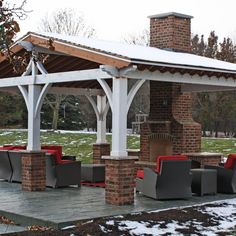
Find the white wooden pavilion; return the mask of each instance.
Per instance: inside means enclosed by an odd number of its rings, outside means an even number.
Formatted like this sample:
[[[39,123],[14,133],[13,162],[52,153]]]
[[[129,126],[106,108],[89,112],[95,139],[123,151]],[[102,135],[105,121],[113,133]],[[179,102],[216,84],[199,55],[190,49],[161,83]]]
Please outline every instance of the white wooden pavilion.
[[[127,156],[127,114],[133,99],[140,88],[147,80],[177,83],[181,83],[182,92],[215,91],[234,90],[236,87],[236,65],[234,64],[198,56],[187,53],[173,52],[150,47],[111,42],[102,41],[94,39],[87,39],[79,37],[48,33],[38,33],[30,32],[15,42],[11,49],[14,53],[21,54],[26,50],[32,52],[32,57],[26,70],[22,75],[18,75],[14,74],[12,66],[4,55],[0,57],[0,87],[1,91],[17,92],[21,93],[24,98],[28,111],[28,142],[27,149],[29,153],[35,153],[40,152],[40,113],[44,97],[49,93],[58,94],[85,95],[91,103],[97,116],[97,143],[102,143],[106,142],[106,115],[110,106],[112,113],[112,146],[109,161],[125,161],[129,160],[133,163],[134,159]],[[44,64],[37,60],[37,53],[49,54],[49,57]],[[136,80],[133,86],[128,92],[128,84],[130,80]],[[49,40],[52,40],[53,50],[49,49]],[[97,101],[93,100],[93,96],[97,96]],[[122,165],[118,168],[123,168]]]

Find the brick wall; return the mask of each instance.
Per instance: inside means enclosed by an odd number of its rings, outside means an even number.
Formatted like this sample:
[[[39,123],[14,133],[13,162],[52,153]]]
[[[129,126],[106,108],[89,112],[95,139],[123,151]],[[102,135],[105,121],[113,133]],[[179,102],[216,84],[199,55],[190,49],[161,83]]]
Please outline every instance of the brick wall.
[[[167,14],[165,17],[163,17],[159,15],[151,17],[150,18],[150,45],[154,47],[161,48],[166,48],[171,49],[175,51],[183,51],[188,52],[190,51],[191,29],[191,18],[193,18],[189,16],[183,17],[174,16],[176,15]]]
[[[134,202],[135,173],[134,170],[135,170],[134,166],[135,160],[138,158],[133,158],[131,157],[123,159],[121,158],[105,157],[106,171],[105,184],[106,182],[105,194],[106,202],[110,204],[118,205],[122,205],[133,204]]]
[[[93,164],[103,164],[106,162],[100,158],[103,156],[109,156],[110,154],[110,145],[109,143],[105,143],[99,144],[95,143],[94,145],[93,143]]]
[[[171,125],[169,133],[173,138],[173,154],[179,154],[185,152],[199,152],[201,148],[201,125],[193,121],[192,116],[192,97],[190,93],[181,93],[181,84],[173,83],[150,81],[150,108],[149,121],[169,121]],[[184,15],[176,13],[169,13],[165,14],[162,14],[150,17],[150,43],[153,47],[173,49],[175,51],[190,52],[191,26],[191,16]],[[141,131],[140,146],[141,150],[140,161],[149,161],[150,155],[150,143],[148,137],[152,132],[165,132],[161,130],[159,125],[155,128],[151,127],[147,122],[141,126]]]
[[[27,191],[44,191],[46,186],[46,166],[45,153],[43,152],[22,152],[22,190]]]

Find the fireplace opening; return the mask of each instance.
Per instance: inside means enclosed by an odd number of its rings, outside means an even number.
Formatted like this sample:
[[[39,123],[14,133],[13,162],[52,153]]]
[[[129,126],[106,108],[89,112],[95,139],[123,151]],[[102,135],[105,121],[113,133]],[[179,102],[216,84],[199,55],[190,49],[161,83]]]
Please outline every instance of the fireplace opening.
[[[168,134],[153,134],[149,137],[150,153],[150,162],[154,162],[156,161],[156,157],[162,155],[172,155],[173,153],[173,145],[172,136]]]

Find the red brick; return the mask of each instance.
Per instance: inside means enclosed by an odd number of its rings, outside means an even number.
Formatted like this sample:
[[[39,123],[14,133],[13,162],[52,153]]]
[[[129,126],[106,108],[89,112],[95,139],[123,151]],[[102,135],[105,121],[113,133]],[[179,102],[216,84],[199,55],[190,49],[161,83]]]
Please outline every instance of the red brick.
[[[96,164],[103,164],[106,162],[100,158],[103,156],[109,156],[110,154],[110,144],[108,143],[99,144],[95,143],[94,145],[93,143],[93,163]]]
[[[22,190],[27,191],[43,191],[45,190],[46,182],[46,170],[45,153],[43,152],[22,152]]]

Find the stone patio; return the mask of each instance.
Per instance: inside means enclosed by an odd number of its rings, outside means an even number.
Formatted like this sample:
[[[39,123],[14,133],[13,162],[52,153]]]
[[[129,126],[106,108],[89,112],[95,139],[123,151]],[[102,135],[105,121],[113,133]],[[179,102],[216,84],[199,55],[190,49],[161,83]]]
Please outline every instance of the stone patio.
[[[45,192],[23,192],[21,189],[21,184],[4,182],[0,182],[0,215],[3,215],[13,220],[18,224],[22,226],[33,225],[38,225],[51,226],[55,228],[61,228],[75,223],[78,221],[99,217],[116,215],[132,213],[144,211],[150,211],[176,207],[187,206],[197,204],[224,199],[235,198],[236,195],[230,195],[218,194],[214,196],[206,196],[202,197],[194,196],[189,200],[157,201],[144,197],[139,194],[135,196],[135,204],[127,206],[118,206],[110,205],[105,203],[105,190],[102,188],[84,187],[78,188],[67,188],[53,189],[47,188]]]

